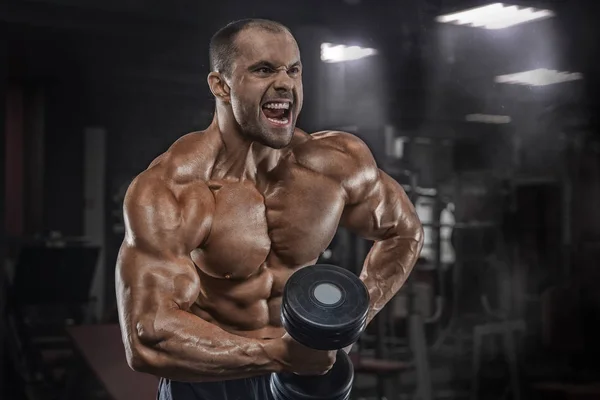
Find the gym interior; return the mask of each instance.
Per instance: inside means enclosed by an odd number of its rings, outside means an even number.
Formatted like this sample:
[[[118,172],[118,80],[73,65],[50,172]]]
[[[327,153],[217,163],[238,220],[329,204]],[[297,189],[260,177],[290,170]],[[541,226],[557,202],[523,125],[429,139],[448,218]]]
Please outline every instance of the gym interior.
[[[299,43],[304,67],[304,107],[297,125],[306,131],[341,130],[355,134],[368,144],[380,168],[401,184],[417,210],[425,232],[424,248],[407,282],[360,336],[351,353],[355,374],[351,399],[600,399],[600,290],[600,134],[597,49],[599,1],[519,0],[501,3],[479,0],[387,0],[223,1],[7,0],[0,2],[0,97],[1,166],[0,315],[0,400],[150,400],[156,397],[157,378],[132,371],[126,364],[115,305],[115,262],[124,235],[123,198],[130,181],[182,134],[207,128],[213,117],[214,99],[207,86],[209,37],[219,28],[232,20],[255,17],[277,20],[290,28]],[[340,228],[319,260],[359,273],[372,243]]]

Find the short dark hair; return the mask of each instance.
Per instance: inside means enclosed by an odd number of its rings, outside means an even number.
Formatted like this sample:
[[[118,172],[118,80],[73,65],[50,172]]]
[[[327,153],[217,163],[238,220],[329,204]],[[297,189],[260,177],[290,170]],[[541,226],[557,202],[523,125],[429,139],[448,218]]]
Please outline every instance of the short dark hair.
[[[251,28],[257,28],[276,33],[280,33],[287,32],[291,34],[290,29],[278,22],[264,19],[251,18],[231,22],[216,32],[211,39],[210,43],[209,52],[210,65],[211,71],[218,72],[228,75],[232,72],[233,59],[236,55],[237,51],[235,44],[235,40],[241,31]]]

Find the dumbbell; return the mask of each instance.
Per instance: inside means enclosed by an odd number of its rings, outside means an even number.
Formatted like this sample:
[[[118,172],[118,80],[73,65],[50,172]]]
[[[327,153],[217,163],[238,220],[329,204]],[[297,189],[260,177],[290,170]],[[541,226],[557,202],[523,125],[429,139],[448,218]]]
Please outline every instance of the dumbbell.
[[[317,264],[300,269],[293,274],[285,284],[281,307],[281,318],[283,326],[291,337],[305,346],[317,350],[337,350],[336,361],[332,367],[326,374],[318,376],[302,376],[291,373],[273,373],[270,378],[270,389],[275,400],[349,400],[354,378],[354,369],[348,354],[342,349],[356,342],[365,328],[369,304],[368,290],[360,279],[350,271],[337,266],[325,264]]]

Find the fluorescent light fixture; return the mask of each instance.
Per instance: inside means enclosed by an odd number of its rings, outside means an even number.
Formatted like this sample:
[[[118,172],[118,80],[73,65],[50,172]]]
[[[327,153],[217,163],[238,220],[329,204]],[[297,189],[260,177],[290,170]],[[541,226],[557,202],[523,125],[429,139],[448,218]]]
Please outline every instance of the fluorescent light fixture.
[[[434,188],[428,188],[416,187],[416,194],[418,194],[424,196],[436,196],[438,191]],[[407,184],[403,184],[401,186],[408,192],[412,191],[412,186]]]
[[[371,48],[364,48],[357,46],[336,45],[329,43],[321,43],[321,61],[329,63],[341,62],[355,60],[378,54],[376,50]]]
[[[488,29],[501,29],[528,22],[552,17],[556,14],[549,10],[538,9],[530,7],[520,8],[514,5],[509,5],[501,3],[496,3],[459,12],[440,16],[435,19],[439,22],[476,27]]]
[[[494,82],[501,83],[534,86],[542,86],[559,83],[583,79],[583,74],[579,73],[564,72],[560,72],[556,70],[551,70],[542,68],[513,74],[501,75],[496,77]]]
[[[511,122],[511,116],[500,115],[478,114],[470,114],[465,117],[466,121],[470,122],[474,122],[494,124],[506,124]]]

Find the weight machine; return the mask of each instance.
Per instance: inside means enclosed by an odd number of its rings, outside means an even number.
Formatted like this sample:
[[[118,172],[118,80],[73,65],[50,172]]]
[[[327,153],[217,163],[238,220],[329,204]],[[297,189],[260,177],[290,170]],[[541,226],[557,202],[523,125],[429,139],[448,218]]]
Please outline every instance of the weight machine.
[[[10,283],[8,293],[8,305],[5,317],[8,358],[24,384],[26,397],[32,400],[58,397],[64,384],[64,373],[72,357],[71,345],[66,334],[66,326],[73,326],[83,323],[88,317],[93,301],[88,295],[99,252],[99,248],[79,243],[62,243],[58,246],[49,246],[45,243],[26,244],[21,248],[16,264],[14,280]]]
[[[476,249],[487,247],[483,242],[465,246],[465,236],[470,236],[493,243],[503,249],[501,229],[503,202],[507,193],[502,179],[485,173],[461,174],[450,180],[436,180],[426,188],[420,187],[420,173],[407,159],[404,148],[399,151],[393,141],[385,146],[391,150],[380,164],[383,170],[402,185],[414,205],[420,199],[426,198],[431,204],[431,219],[422,222],[430,240],[430,254],[428,262],[418,262],[405,285],[389,305],[380,312],[372,327],[360,340],[361,352],[372,355],[377,359],[407,362],[405,370],[397,370],[396,380],[402,372],[415,377],[401,381],[411,382],[415,390],[405,398],[430,400],[444,393],[438,390],[434,393],[432,359],[443,357],[448,347],[453,358],[468,354],[464,345],[469,341],[472,345],[471,397],[476,398],[483,338],[498,334],[502,339],[505,355],[508,360],[513,397],[518,398],[518,380],[515,344],[513,334],[525,330],[523,321],[513,320],[491,306],[488,289],[476,284],[470,292],[462,290],[466,265],[473,265],[480,276],[484,275],[482,267],[503,274],[507,271],[507,263],[492,263],[491,258]],[[419,274],[433,274],[433,307],[422,307],[423,289],[417,278]],[[405,297],[405,337],[400,339],[396,322],[397,316],[392,315],[399,297]],[[357,269],[369,250],[365,241],[357,240],[356,251]],[[441,221],[442,213],[449,202],[455,205],[456,222]],[[377,398],[385,398],[390,391],[385,388],[385,375],[377,375]],[[454,261],[443,260],[444,246],[454,248]],[[469,389],[458,391],[452,389],[446,392],[455,397],[469,397]],[[465,299],[465,292],[478,293],[475,302]],[[410,149],[410,140],[404,138],[401,145]],[[478,303],[476,310],[464,309],[465,301],[470,307]],[[439,145],[435,139],[427,139],[428,144]],[[469,370],[461,367],[452,369],[452,372]],[[453,232],[452,238],[446,238],[448,229]],[[449,339],[454,339],[454,344],[448,346]],[[445,284],[451,281],[450,292]],[[394,390],[397,399],[401,391]]]
[[[375,390],[377,399],[391,399],[391,393],[399,394],[399,375],[408,371],[416,374],[416,387],[411,398],[417,400],[430,400],[434,399],[432,384],[426,332],[426,325],[436,323],[442,315],[444,303],[443,298],[439,295],[435,297],[435,310],[432,315],[424,315],[418,306],[416,298],[418,294],[414,279],[408,278],[403,290],[406,295],[408,314],[405,319],[406,323],[406,334],[404,340],[400,337],[393,310],[393,304],[388,304],[375,318],[371,327],[360,339],[355,350],[354,361],[356,373],[370,375],[375,377]],[[401,170],[402,177],[410,182],[404,187],[413,204],[420,192],[417,173],[407,170]],[[358,273],[362,268],[362,264],[369,250],[369,243],[363,239],[355,238],[355,269]],[[369,391],[357,387],[358,398],[369,397]],[[387,171],[394,178],[400,181],[399,170],[393,172]],[[394,302],[393,298],[390,303]]]

